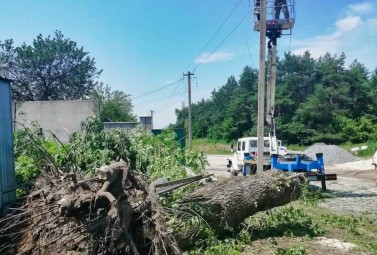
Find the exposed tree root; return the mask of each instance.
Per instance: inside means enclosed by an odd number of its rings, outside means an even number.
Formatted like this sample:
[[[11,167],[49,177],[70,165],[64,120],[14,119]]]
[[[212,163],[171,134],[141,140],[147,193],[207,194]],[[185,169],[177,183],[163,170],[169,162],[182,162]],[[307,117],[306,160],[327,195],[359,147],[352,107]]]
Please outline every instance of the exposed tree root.
[[[130,254],[134,255],[145,254],[178,254],[182,253],[174,240],[166,230],[161,208],[158,204],[156,195],[153,189],[149,190],[147,183],[135,172],[130,171],[126,162],[122,160],[107,166],[101,167],[98,171],[98,177],[90,180],[79,180],[75,174],[69,174],[62,177],[45,175],[40,177],[25,204],[19,212],[8,216],[0,220],[0,254]]]

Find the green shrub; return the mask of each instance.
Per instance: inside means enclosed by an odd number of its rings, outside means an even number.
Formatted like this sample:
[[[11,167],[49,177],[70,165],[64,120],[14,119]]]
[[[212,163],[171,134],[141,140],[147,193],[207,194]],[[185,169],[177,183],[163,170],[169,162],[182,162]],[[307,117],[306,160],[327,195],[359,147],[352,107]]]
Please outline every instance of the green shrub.
[[[275,255],[305,255],[305,248],[299,245],[294,247],[286,249],[287,248],[277,248],[277,252],[276,250]]]
[[[104,131],[102,122],[96,117],[92,117],[82,123],[82,131],[74,133],[70,136],[69,142],[63,145],[55,141],[49,140],[39,134],[39,128],[36,124],[29,128],[16,132],[15,137],[15,156],[17,160],[16,164],[23,181],[36,178],[39,172],[52,162],[54,166],[66,172],[80,172],[84,174],[93,174],[98,167],[116,161],[122,158],[129,161],[131,169],[141,171],[149,176],[152,180],[162,177],[166,177],[171,180],[182,178],[186,176],[186,167],[197,173],[202,172],[207,162],[204,154],[181,149],[175,139],[173,130],[167,130],[155,136],[141,128],[135,129],[129,134],[122,130],[115,130],[111,132]]]
[[[301,202],[308,205],[316,206],[322,200],[326,198],[330,198],[331,196],[327,194],[322,192],[322,190],[315,190],[311,187],[309,183],[305,183],[307,184],[302,185],[302,193],[300,199]]]
[[[206,241],[206,245],[199,248],[192,249],[189,253],[191,255],[242,255],[242,249],[241,245],[237,240],[233,239],[218,240],[217,238],[213,236],[209,236],[207,240]]]
[[[377,242],[373,242],[375,243],[371,243],[370,246],[370,247],[372,254],[376,254],[375,255],[377,254]]]
[[[326,133],[324,134],[317,134],[308,139],[310,145],[311,144],[318,143],[333,144],[337,145],[345,142],[347,140],[341,135],[343,134],[336,134]]]

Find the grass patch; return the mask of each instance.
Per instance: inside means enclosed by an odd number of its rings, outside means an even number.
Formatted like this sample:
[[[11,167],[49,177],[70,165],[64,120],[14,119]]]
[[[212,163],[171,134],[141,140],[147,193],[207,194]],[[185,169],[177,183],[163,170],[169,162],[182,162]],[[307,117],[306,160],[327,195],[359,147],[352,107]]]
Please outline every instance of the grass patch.
[[[377,241],[372,243],[371,242],[370,247],[372,254],[377,254]]]
[[[231,144],[224,141],[219,140],[205,139],[194,139],[192,142],[192,147],[194,151],[199,152],[203,152],[206,154],[221,154],[225,155],[228,154],[232,154],[231,149]]]
[[[376,240],[377,226],[377,220],[364,215],[357,216],[351,215],[340,215],[334,214],[331,210],[324,208],[315,206],[316,203],[297,201],[284,206],[274,208],[264,212],[260,212],[252,216],[245,220],[244,225],[241,229],[236,229],[224,239],[220,240],[213,236],[209,235],[207,239],[203,240],[206,243],[200,247],[199,245],[188,253],[194,255],[204,255],[208,254],[220,255],[231,254],[235,255],[248,253],[243,253],[244,246],[248,249],[255,247],[263,249],[261,255],[268,251],[272,254],[281,255],[297,255],[306,254],[311,251],[311,246],[315,241],[314,237],[322,236],[356,244],[358,251],[365,252],[369,254],[377,254],[377,244]],[[318,201],[321,197],[314,193],[314,201]]]
[[[305,255],[305,248],[301,246],[298,245],[291,248],[285,249],[287,248],[277,248],[276,252],[273,254],[278,255]]]
[[[376,219],[369,218],[367,215],[361,215],[357,216],[353,215],[338,215],[327,209],[321,207],[317,207],[295,202],[293,205],[296,208],[305,210],[305,213],[324,231],[322,235],[356,244],[360,250],[370,252],[373,254],[377,254],[376,248],[377,248],[376,238],[377,228],[377,223]]]
[[[227,239],[222,241],[220,240],[216,240],[210,243],[207,247],[203,248],[197,248],[189,252],[189,255],[242,255],[242,249],[241,245],[237,240],[233,239]]]
[[[369,141],[365,143],[356,144],[346,143],[339,146],[348,151],[351,151],[351,148],[364,146],[368,146],[369,147],[365,150],[360,151],[356,153],[356,156],[361,157],[367,158],[372,157],[377,150],[377,142],[375,141]]]
[[[323,233],[323,231],[318,224],[315,223],[312,218],[305,213],[303,209],[297,209],[291,206],[285,206],[277,208],[265,212],[260,218],[256,217],[251,217],[246,220],[246,222],[249,226],[248,227],[251,231],[252,237],[257,238],[263,238],[285,236],[292,237],[305,236],[312,237],[317,236]]]

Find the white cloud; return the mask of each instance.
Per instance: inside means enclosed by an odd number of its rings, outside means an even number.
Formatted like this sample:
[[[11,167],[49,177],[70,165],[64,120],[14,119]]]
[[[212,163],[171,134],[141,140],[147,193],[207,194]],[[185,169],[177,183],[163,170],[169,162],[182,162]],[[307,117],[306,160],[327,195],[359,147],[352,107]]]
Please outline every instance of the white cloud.
[[[338,55],[343,52],[346,54],[348,63],[356,59],[367,66],[367,68],[372,69],[376,68],[375,61],[372,52],[377,52],[377,45],[375,44],[377,32],[377,19],[375,15],[373,17],[364,15],[372,9],[374,5],[368,2],[363,2],[365,3],[348,5],[347,15],[335,22],[334,21],[333,32],[313,37],[311,37],[301,41],[293,41],[292,44],[293,48],[292,52],[295,54],[303,54],[306,50],[310,51],[311,55],[316,58],[323,55],[327,52]]]
[[[351,33],[364,24],[359,16],[348,16],[335,22],[335,31],[332,33],[314,37],[306,39],[305,41],[297,42],[293,42],[293,46],[299,47],[292,51],[295,54],[302,54],[308,49],[314,57],[318,57],[323,54],[327,52],[337,52],[346,41],[344,39],[348,36],[353,34]]]
[[[346,18],[339,20],[335,23],[336,27],[336,32],[334,33],[339,33],[340,36],[342,33],[354,30],[361,26],[363,22],[359,16],[347,16]]]
[[[365,14],[373,12],[373,11],[375,7],[373,3],[369,2],[365,2],[361,3],[355,4],[350,4],[348,7],[350,13],[355,14]]]
[[[234,54],[230,52],[218,52],[216,53],[211,54],[209,53],[203,53],[196,58],[195,61],[197,63],[205,63],[203,64],[210,63],[227,61],[233,58]]]

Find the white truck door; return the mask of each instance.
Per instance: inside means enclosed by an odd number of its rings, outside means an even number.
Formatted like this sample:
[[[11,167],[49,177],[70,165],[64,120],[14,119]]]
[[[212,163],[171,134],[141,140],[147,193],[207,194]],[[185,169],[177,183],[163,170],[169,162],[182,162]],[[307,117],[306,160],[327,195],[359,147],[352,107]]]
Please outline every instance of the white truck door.
[[[246,141],[238,141],[237,156],[237,158],[238,162],[242,162],[242,161],[244,158],[244,153],[246,149]]]

